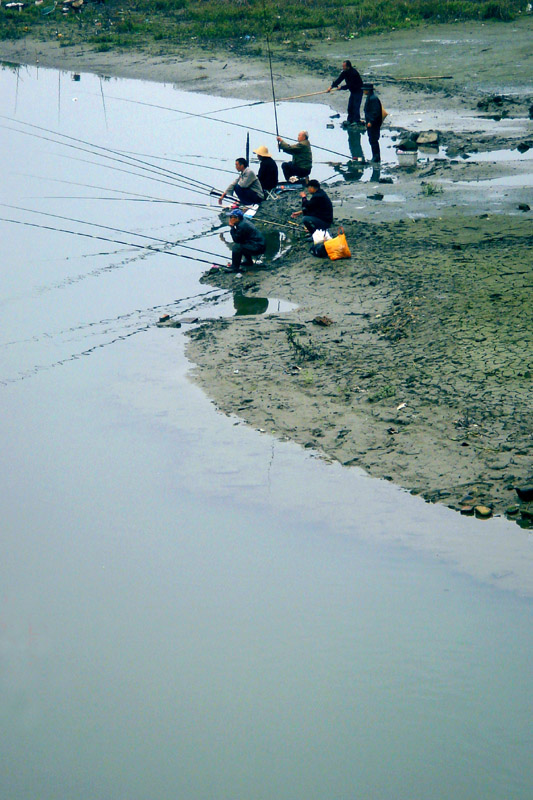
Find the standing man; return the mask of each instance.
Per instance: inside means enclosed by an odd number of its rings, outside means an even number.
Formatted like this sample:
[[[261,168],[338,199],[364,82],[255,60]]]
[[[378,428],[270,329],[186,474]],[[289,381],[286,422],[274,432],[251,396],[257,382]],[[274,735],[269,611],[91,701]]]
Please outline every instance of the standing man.
[[[358,124],[361,122],[360,115],[360,110],[363,93],[362,88],[363,82],[361,76],[358,71],[354,68],[349,60],[345,60],[342,64],[342,70],[340,74],[327,91],[330,92],[337,87],[343,90],[349,90],[349,98],[347,112],[347,125]],[[344,81],[345,85],[341,85]]]
[[[372,152],[372,163],[380,163],[380,149],[379,145],[380,131],[383,119],[383,112],[381,102],[377,95],[374,92],[373,84],[369,83],[365,83],[362,88],[366,99],[364,108],[365,120],[370,145]]]
[[[237,272],[241,271],[241,261],[243,267],[253,266],[253,261],[252,256],[258,256],[264,254],[266,249],[266,243],[265,239],[261,233],[249,220],[245,219],[241,209],[234,209],[229,212],[229,217],[230,233],[234,243],[232,246],[232,260],[231,265],[228,265],[228,272]]]
[[[260,183],[254,172],[248,167],[248,161],[244,158],[238,158],[235,162],[235,167],[239,175],[227,188],[220,196],[218,201],[220,205],[224,197],[229,194],[235,194],[241,203],[249,205],[260,204],[264,199],[264,194]]]
[[[312,179],[308,182],[307,189],[309,198],[304,191],[300,195],[302,199],[302,210],[292,214],[293,218],[303,214],[302,222],[308,233],[312,235],[316,229],[326,230],[332,225],[333,219],[333,207],[330,199],[321,187],[319,181]]]
[[[265,145],[260,145],[257,149],[253,151],[258,157],[260,164],[257,176],[265,195],[265,199],[269,192],[273,190],[278,185],[278,167]]]
[[[312,153],[307,131],[299,131],[297,139],[297,143],[292,145],[285,142],[279,135],[277,139],[281,150],[292,155],[292,162],[282,162],[282,168],[286,181],[290,181],[293,177],[299,179],[308,177],[311,171],[312,165]]]

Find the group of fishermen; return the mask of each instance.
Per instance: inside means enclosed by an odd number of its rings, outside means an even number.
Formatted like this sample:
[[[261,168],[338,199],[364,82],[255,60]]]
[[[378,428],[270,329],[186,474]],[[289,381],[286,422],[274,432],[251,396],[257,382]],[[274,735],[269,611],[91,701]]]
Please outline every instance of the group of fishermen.
[[[303,130],[298,133],[297,142],[291,145],[277,135],[279,150],[291,155],[291,160],[281,165],[285,181],[292,183],[304,183],[307,191],[300,192],[302,208],[292,214],[293,219],[302,215],[302,222],[310,238],[316,229],[327,230],[333,223],[333,209],[331,201],[317,180],[309,179],[312,167],[312,152],[308,132]],[[342,72],[326,91],[331,91],[338,88],[349,90],[347,119],[343,127],[366,126],[372,153],[372,164],[380,164],[379,136],[383,117],[382,105],[371,83],[364,83],[358,72],[347,59],[342,65]],[[227,195],[234,195],[242,206],[258,205],[269,198],[278,185],[278,167],[265,145],[260,145],[254,152],[258,157],[260,165],[257,175],[251,169],[246,158],[236,158],[235,167],[238,175],[219,197],[219,205]],[[230,233],[233,241],[231,265],[226,270],[230,272],[238,272],[253,265],[253,259],[265,254],[266,244],[264,236],[245,215],[244,211],[236,206],[229,211]],[[359,116],[363,97],[365,95],[364,120]]]

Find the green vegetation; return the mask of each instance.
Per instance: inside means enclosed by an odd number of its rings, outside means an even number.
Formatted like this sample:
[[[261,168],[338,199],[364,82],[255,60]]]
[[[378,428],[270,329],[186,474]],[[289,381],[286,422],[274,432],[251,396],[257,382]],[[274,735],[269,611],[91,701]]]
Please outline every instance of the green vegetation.
[[[416,26],[422,22],[443,22],[472,19],[512,20],[525,10],[526,0],[290,0],[274,3],[269,0],[104,0],[87,0],[79,12],[62,13],[62,4],[47,0],[38,7],[31,1],[20,11],[0,6],[0,39],[18,39],[29,36],[45,39],[60,38],[64,44],[90,43],[100,50],[151,46],[158,42],[162,46],[193,41],[216,42],[237,40],[252,46],[270,34],[273,42],[286,42],[290,36],[293,44],[329,36],[336,39],[352,39],[357,36],[395,28]]]
[[[430,182],[424,183],[422,183],[421,194],[426,196],[430,196],[443,193],[442,187]]]

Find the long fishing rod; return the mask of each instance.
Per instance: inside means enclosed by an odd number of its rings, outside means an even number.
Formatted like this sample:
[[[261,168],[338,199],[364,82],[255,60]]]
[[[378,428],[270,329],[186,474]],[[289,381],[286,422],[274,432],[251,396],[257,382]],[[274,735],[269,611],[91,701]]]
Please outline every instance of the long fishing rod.
[[[218,211],[220,210],[202,203],[189,203],[184,200],[172,200],[147,194],[141,194],[138,192],[131,192],[126,189],[114,189],[109,186],[98,186],[93,183],[81,183],[78,181],[69,181],[58,178],[50,178],[43,175],[34,175],[22,173],[17,173],[23,177],[63,184],[70,186],[81,186],[85,189],[98,189],[104,192],[111,192],[122,195],[126,194],[130,197],[108,197],[102,198],[88,197],[84,195],[77,197],[61,197],[57,195],[42,195],[30,198],[33,200],[51,200],[55,199],[72,200],[94,200],[98,199],[109,200],[129,200],[148,203],[166,203],[171,205],[188,206],[195,208],[206,208]]]
[[[25,177],[68,185],[96,189],[122,195],[126,194],[131,196],[118,198],[104,197],[99,198],[86,196],[51,196],[39,195],[30,199],[79,199],[92,200],[96,199],[146,202],[179,205],[189,207],[200,208],[220,212],[220,207],[214,207],[205,203],[196,203],[157,197],[104,186],[89,184],[30,174],[18,173]],[[223,210],[234,204],[230,198],[226,205],[222,206]],[[74,159],[89,163],[94,162],[86,162],[82,159]]]
[[[156,165],[131,155],[124,154],[123,152],[96,144],[92,142],[83,140],[78,137],[72,137],[57,131],[33,124],[28,122],[17,120],[7,116],[0,115],[0,119],[5,119],[16,124],[25,126],[49,133],[59,137],[86,145],[94,149],[113,154],[114,158],[111,160],[118,160],[123,163],[133,166],[130,162],[136,162],[142,166],[147,168],[151,171],[164,174],[168,177],[170,176],[180,178],[189,182],[205,188],[212,188],[209,184],[199,180]],[[115,157],[125,155],[130,161],[124,161]],[[61,143],[57,139],[55,143]]]
[[[165,180],[161,177],[155,177],[130,170],[122,169],[122,168],[84,159],[77,160],[94,165],[96,165],[135,176],[159,182],[168,185],[197,193],[197,194],[208,195],[207,188],[198,188],[185,184],[181,181],[175,179],[171,181]],[[0,127],[4,128],[8,130],[13,130],[20,134],[47,141],[87,153],[96,157],[98,154],[88,149],[52,139],[48,137],[4,125],[0,125]],[[129,162],[125,161],[121,163],[129,164]],[[103,156],[106,158],[112,158],[109,156]],[[136,166],[131,163],[130,166]],[[120,159],[112,159],[118,161]]]
[[[266,8],[266,0],[263,0],[263,12],[265,24],[268,55],[270,76],[271,87],[276,133],[276,137],[278,137],[279,133],[277,113],[276,101],[272,63],[272,58],[270,42],[269,27]],[[278,150],[279,149],[279,142],[278,145]]]
[[[102,151],[103,157],[126,164],[130,166],[135,166],[138,164],[130,162],[137,162],[143,170],[167,177],[178,178],[180,180],[204,190],[213,188],[210,184],[194,179],[171,170],[154,165],[132,156],[126,156],[131,160],[127,161],[120,157],[120,152],[78,138],[78,139],[59,132],[26,122],[22,122],[0,114],[0,119],[6,119],[11,122],[51,134],[64,138],[70,141],[75,141],[88,146],[96,150]],[[39,138],[89,153],[96,155],[92,151],[78,145],[68,144],[57,139],[55,141],[41,135]],[[26,131],[10,128],[4,125],[2,127],[22,133],[26,135],[32,135]],[[106,155],[110,153],[113,155]]]
[[[165,180],[133,171],[114,166],[96,161],[69,156],[59,153],[59,157],[66,159],[97,166],[141,178],[150,180],[184,190],[188,191],[208,197],[215,193],[217,197],[222,191],[212,188],[208,191],[203,189],[192,187],[175,180],[171,181]],[[39,138],[47,138],[41,137],[36,134],[25,134]],[[87,151],[90,154],[95,156],[98,155]],[[57,142],[59,145],[64,143]]]
[[[234,170],[224,169],[218,167],[210,166],[203,164],[197,165],[193,165],[189,162],[170,157],[160,156],[153,154],[149,154],[124,151],[116,151],[122,153],[125,155],[134,155],[138,156],[142,155],[144,157],[181,164],[189,166],[194,166],[200,169],[215,171],[218,173],[222,172],[234,175]],[[204,156],[198,156],[194,155],[189,158],[204,158]]]
[[[141,178],[150,180],[184,190],[191,191],[194,193],[207,197],[211,196],[213,192],[220,195],[220,190],[212,189],[209,192],[205,189],[195,188],[176,180],[170,181],[137,172],[133,170],[125,169],[96,161],[59,154],[59,157],[93,165]],[[9,130],[16,130],[20,133],[31,137],[48,141],[86,152],[94,156],[98,156],[89,150],[53,140],[48,137],[15,129],[0,125]],[[51,177],[47,180],[54,180]],[[181,201],[174,201],[177,203]]]
[[[221,267],[227,266],[224,264],[215,264],[211,261],[183,254],[175,253],[169,250],[165,250],[147,245],[138,244],[82,232],[78,231],[73,231],[56,227],[50,226],[2,217],[0,217],[0,221],[41,229],[65,233],[72,235],[109,242],[152,252],[161,253],[179,258],[182,258]],[[217,257],[222,257],[218,253]]]
[[[172,242],[163,238],[151,236],[126,230],[116,227],[92,222],[44,211],[39,211],[15,205],[0,203],[0,207],[31,213],[84,225],[125,234],[132,236],[136,236],[173,247],[178,247],[213,256],[220,257],[220,254],[176,242]],[[163,253],[169,251],[159,251]],[[124,242],[117,242],[122,244]]]
[[[260,133],[271,136],[275,136],[274,132],[231,121],[218,119],[206,114],[185,111],[178,108],[174,108],[148,102],[108,95],[108,99],[113,99],[119,102],[126,102],[159,109],[181,113],[184,117],[205,119],[211,121]],[[352,156],[331,149],[316,145],[312,145],[314,149],[338,155],[347,160],[351,160]],[[282,136],[282,138],[290,140],[293,137]],[[209,112],[211,114],[218,112]]]

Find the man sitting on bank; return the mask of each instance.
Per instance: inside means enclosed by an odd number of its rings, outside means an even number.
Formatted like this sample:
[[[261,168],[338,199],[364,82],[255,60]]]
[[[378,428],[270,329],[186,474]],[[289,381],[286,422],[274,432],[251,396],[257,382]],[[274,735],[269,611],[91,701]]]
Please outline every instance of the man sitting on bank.
[[[298,134],[298,139],[297,143],[291,145],[287,143],[278,135],[277,140],[281,150],[292,155],[292,162],[282,162],[282,168],[286,181],[290,181],[291,178],[303,179],[309,176],[312,168],[312,153],[307,131],[300,131]]]
[[[302,200],[302,210],[292,213],[293,218],[303,214],[302,222],[309,234],[312,235],[316,229],[326,230],[333,224],[333,207],[330,199],[321,187],[319,181],[312,179],[308,181],[307,190],[310,196],[308,198],[305,192],[300,193]]]
[[[278,167],[265,145],[260,145],[257,149],[253,151],[258,157],[260,164],[257,176],[266,197],[278,184]]]
[[[235,167],[239,175],[227,188],[220,196],[218,201],[220,205],[228,193],[236,195],[240,203],[247,205],[253,205],[261,203],[264,199],[264,194],[260,183],[254,172],[249,168],[247,159],[241,157],[236,159],[235,163]]]
[[[244,215],[241,209],[232,209],[229,213],[229,217],[230,233],[234,243],[232,246],[232,261],[227,270],[229,272],[234,272],[245,271],[241,268],[253,266],[254,262],[252,256],[256,256],[263,255],[266,250],[266,242],[264,236],[249,220],[244,218]]]

